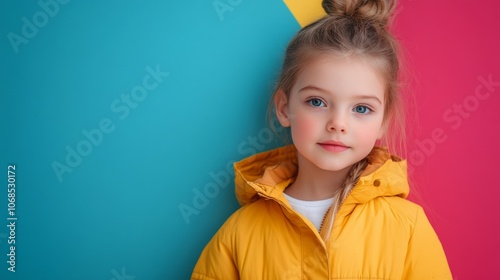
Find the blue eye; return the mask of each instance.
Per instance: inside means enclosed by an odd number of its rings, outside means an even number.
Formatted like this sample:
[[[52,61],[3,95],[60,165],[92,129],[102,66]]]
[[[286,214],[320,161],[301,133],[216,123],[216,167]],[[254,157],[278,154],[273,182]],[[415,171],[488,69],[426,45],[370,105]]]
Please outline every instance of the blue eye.
[[[360,106],[356,106],[354,109],[355,112],[361,114],[367,114],[373,111],[368,107],[363,105],[358,105]]]
[[[307,101],[307,104],[308,102],[311,106],[316,107],[324,107],[326,106],[323,101],[317,98],[313,98]]]

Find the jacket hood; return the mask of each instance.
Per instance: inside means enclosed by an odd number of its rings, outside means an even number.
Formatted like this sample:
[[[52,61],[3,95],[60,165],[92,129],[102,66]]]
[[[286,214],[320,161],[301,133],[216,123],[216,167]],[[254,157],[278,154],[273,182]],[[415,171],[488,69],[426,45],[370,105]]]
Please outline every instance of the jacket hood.
[[[234,164],[235,172],[235,191],[238,201],[242,206],[250,203],[256,200],[261,196],[282,200],[284,189],[294,181],[298,171],[297,160],[297,149],[292,145],[287,146],[254,155],[240,161]],[[368,156],[368,165],[362,174],[358,182],[344,202],[343,205],[364,203],[377,197],[386,196],[397,196],[405,198],[409,195],[409,188],[406,171],[406,161],[402,160],[397,157],[392,155],[384,148],[374,147]]]

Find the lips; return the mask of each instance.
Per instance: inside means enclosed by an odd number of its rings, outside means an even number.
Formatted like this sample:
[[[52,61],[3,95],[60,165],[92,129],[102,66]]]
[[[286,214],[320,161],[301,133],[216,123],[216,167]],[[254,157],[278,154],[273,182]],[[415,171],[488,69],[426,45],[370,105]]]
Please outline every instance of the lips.
[[[327,140],[329,141],[325,141],[320,143],[317,143],[324,149],[331,152],[342,152],[350,148],[350,147],[344,144],[343,142],[331,140]]]

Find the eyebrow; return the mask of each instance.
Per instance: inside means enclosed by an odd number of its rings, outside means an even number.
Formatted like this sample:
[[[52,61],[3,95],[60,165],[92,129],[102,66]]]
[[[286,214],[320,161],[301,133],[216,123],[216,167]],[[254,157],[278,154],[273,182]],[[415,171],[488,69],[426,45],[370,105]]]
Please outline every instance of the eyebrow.
[[[328,90],[317,87],[315,86],[309,85],[307,86],[306,86],[302,88],[297,92],[299,92],[307,90],[311,90],[318,91],[328,94],[331,93]]]
[[[328,90],[314,86],[310,85],[309,85],[302,88],[298,91],[300,93],[301,91],[312,90],[321,92],[325,94],[330,94],[330,92]],[[363,95],[356,95],[355,97],[358,99],[371,99],[376,101],[381,104],[382,104],[381,100],[377,97],[373,95],[365,95],[361,94]]]

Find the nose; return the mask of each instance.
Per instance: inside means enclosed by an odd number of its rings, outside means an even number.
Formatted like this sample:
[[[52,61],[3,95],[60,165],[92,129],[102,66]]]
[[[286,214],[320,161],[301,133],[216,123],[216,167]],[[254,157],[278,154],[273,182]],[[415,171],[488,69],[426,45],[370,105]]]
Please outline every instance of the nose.
[[[327,131],[332,132],[337,131],[335,132],[347,133],[347,129],[346,116],[343,116],[340,112],[336,112],[331,115],[329,120],[327,123],[326,127]]]

